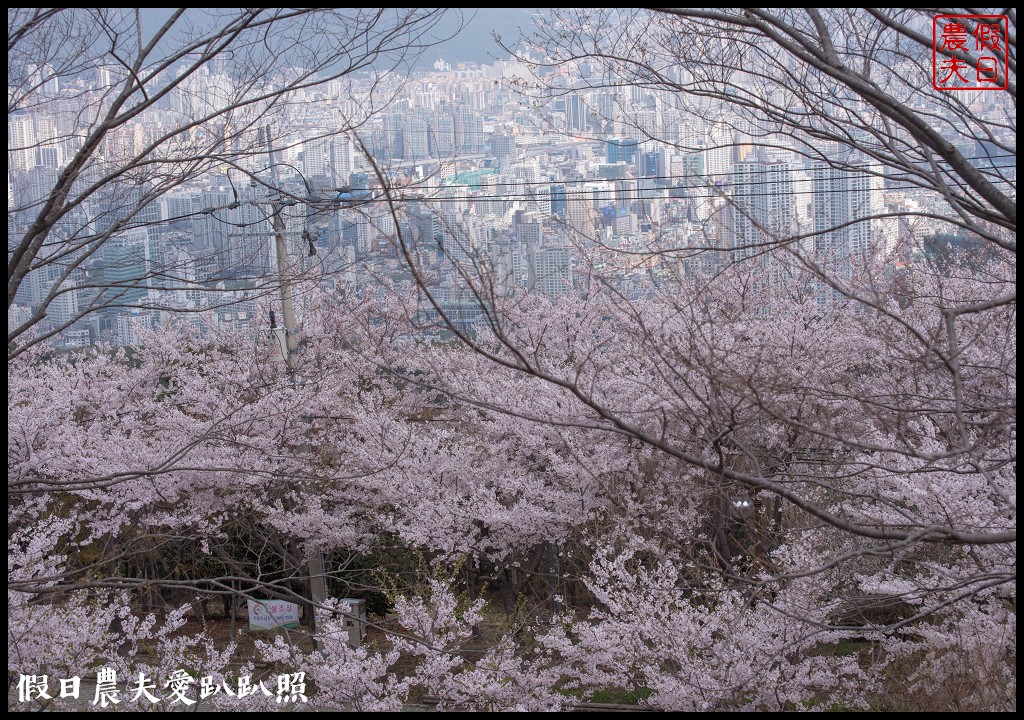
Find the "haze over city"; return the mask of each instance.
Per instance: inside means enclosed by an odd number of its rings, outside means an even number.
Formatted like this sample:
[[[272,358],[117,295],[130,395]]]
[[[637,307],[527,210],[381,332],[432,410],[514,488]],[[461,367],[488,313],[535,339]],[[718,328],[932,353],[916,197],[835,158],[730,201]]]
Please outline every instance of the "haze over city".
[[[249,710],[309,702],[320,709],[999,710],[1015,709],[1015,15],[998,11],[686,9],[102,9],[9,9],[9,664],[11,709],[60,710],[63,702],[173,704]]]

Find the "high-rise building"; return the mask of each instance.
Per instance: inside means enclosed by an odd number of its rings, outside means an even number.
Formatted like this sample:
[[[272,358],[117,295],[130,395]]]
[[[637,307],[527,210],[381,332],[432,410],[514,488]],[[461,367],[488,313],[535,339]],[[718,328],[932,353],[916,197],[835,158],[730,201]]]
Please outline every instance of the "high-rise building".
[[[632,138],[612,138],[607,141],[606,146],[606,155],[608,163],[616,163],[620,162],[633,163],[636,159],[640,143],[639,140]]]
[[[516,242],[527,247],[540,245],[542,235],[542,225],[537,222],[525,222],[515,225],[516,235]]]
[[[468,108],[461,106],[453,109],[453,114],[455,138],[455,150],[460,153],[477,153],[483,151],[484,138],[482,117]]]
[[[819,256],[837,261],[853,259],[867,252],[871,241],[871,219],[876,192],[873,178],[867,166],[839,166],[821,162],[812,166],[812,208],[815,251]]]
[[[730,211],[729,209],[731,243],[735,257],[749,257],[760,253],[773,242],[787,237],[793,221],[792,173],[789,164],[784,162],[758,160],[733,164]]]
[[[32,116],[26,113],[16,113],[9,116],[9,169],[16,171],[28,171],[36,165],[36,154],[35,150],[36,142],[35,125]]]
[[[562,184],[555,184],[550,186],[550,206],[551,214],[564,219],[566,217],[567,205],[567,199],[566,186]]]
[[[328,176],[328,169],[330,146],[330,138],[321,138],[306,139],[303,143],[303,156],[302,160],[303,174],[307,178]]]
[[[135,227],[118,232],[107,240],[102,246],[99,259],[95,267],[99,281],[104,285],[109,286],[104,292],[105,300],[119,307],[136,306],[148,300],[150,287],[151,257],[149,233],[145,227]]]
[[[491,151],[499,160],[503,159],[508,160],[514,157],[516,150],[516,140],[514,136],[506,133],[496,133],[490,136],[490,143]]]
[[[379,154],[383,158],[403,158],[405,151],[405,118],[408,108],[396,110],[385,115],[383,119],[383,145]],[[374,154],[378,154],[376,148]]]
[[[528,250],[530,277],[530,286],[532,290],[552,297],[562,296],[571,293],[573,289],[572,258],[571,249],[566,247],[532,247]]]
[[[421,115],[407,116],[404,136],[405,152],[403,157],[408,160],[424,159],[429,156],[430,147],[429,138],[430,128],[429,124]]]
[[[569,132],[582,132],[588,129],[588,125],[587,108],[582,95],[574,93],[568,96],[565,100],[566,126]]]
[[[566,205],[565,220],[570,227],[583,238],[592,239],[595,235],[594,208],[591,191],[576,190],[566,192]]]
[[[430,117],[430,155],[435,158],[443,158],[451,156],[455,148],[455,125],[452,117],[447,111],[435,111]]]
[[[333,176],[339,180],[342,184],[346,183],[353,168],[353,162],[352,139],[347,135],[340,135],[332,139],[330,146],[330,160]]]

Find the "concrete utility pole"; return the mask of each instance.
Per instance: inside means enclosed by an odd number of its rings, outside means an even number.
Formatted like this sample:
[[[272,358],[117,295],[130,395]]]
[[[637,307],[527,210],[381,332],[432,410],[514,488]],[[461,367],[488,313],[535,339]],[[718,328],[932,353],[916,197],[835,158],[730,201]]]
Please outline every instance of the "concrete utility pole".
[[[285,227],[282,215],[282,203],[272,200],[271,206],[282,304],[283,324],[286,331],[286,359],[289,375],[294,383],[295,373],[298,367],[298,350],[292,290],[288,272],[288,259],[285,235]]]
[[[292,290],[288,267],[288,255],[285,236],[285,226],[282,214],[283,204],[275,199],[270,202],[274,232],[282,305],[283,322],[285,333],[285,352],[288,371],[291,382],[295,383],[299,359]],[[308,575],[312,616],[310,620],[310,628],[315,650],[321,649],[321,644],[317,637],[316,606],[322,604],[327,597],[326,582],[322,552],[316,551],[308,562]],[[277,173],[273,154],[270,128],[266,127],[265,132],[271,171],[275,188],[277,190]],[[309,443],[305,443],[300,449],[308,454],[311,450]]]

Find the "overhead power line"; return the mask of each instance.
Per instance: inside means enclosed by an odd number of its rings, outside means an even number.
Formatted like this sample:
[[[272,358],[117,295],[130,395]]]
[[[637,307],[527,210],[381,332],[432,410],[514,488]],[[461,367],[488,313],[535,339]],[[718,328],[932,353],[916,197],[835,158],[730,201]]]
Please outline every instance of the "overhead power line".
[[[498,194],[443,194],[449,190],[464,189],[485,192],[488,186],[466,184],[423,187],[412,185],[393,188],[389,194],[380,190],[354,190],[349,187],[331,189],[337,196],[302,197],[285,193],[279,195],[232,201],[223,205],[206,207],[172,217],[126,225],[124,229],[169,224],[246,206],[264,206],[271,201],[285,207],[302,205],[314,210],[328,211],[350,209],[381,202],[390,202],[394,204],[455,202],[536,201],[546,195],[550,198],[562,195],[567,199],[597,201],[603,200],[629,202],[645,200],[674,199],[665,195],[677,190],[684,193],[679,199],[729,198],[742,200],[780,195],[776,192],[742,192],[738,197],[730,191],[747,187],[763,187],[766,183],[754,181],[735,183],[699,183],[694,180],[733,177],[733,172],[686,175],[661,175],[614,179],[577,178],[558,180],[501,182],[503,188],[543,187],[651,181],[681,181],[686,184],[661,186],[654,188],[637,188],[624,192],[614,187],[582,189],[568,189],[555,193],[509,192]],[[848,171],[847,177],[857,178],[869,175],[891,181],[907,181],[918,177],[909,173],[887,175],[868,171],[857,165],[825,166],[839,172]],[[882,187],[883,191],[927,190],[929,186],[916,182]],[[216,220],[232,227],[251,227],[270,219],[270,214],[247,223],[233,222],[220,217]],[[101,233],[65,238],[61,242],[87,242]],[[991,160],[1016,156],[1007,154],[971,157],[967,160]],[[790,190],[788,196],[797,197],[819,194],[812,190]],[[772,174],[773,170],[750,170],[744,175]],[[980,171],[995,170],[1000,166],[979,167]],[[1012,182],[1001,177],[994,182],[1008,184]],[[808,182],[804,179],[790,179],[793,184]],[[432,195],[409,194],[417,191]]]

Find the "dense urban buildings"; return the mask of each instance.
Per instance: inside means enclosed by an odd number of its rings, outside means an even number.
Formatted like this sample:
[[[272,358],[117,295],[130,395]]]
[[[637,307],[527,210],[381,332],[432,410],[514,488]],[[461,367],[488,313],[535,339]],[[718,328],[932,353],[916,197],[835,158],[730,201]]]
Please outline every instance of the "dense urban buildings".
[[[943,232],[943,222],[918,218],[912,227],[884,219],[887,212],[926,209],[933,196],[897,180],[892,169],[827,147],[817,158],[791,138],[756,130],[726,105],[685,108],[658,91],[635,86],[580,90],[533,99],[527,112],[514,80],[529,73],[513,59],[484,64],[455,61],[387,85],[369,78],[332,99],[332,86],[298,92],[273,129],[233,139],[242,157],[238,167],[220,166],[149,198],[156,185],[144,179],[113,184],[66,215],[53,232],[67,244],[48,244],[61,258],[27,277],[9,311],[9,326],[19,326],[54,291],[39,330],[60,330],[54,342],[71,346],[97,342],[130,343],[138,324],[155,324],[170,313],[216,306],[220,323],[244,324],[254,319],[251,299],[278,270],[271,207],[286,194],[307,204],[289,202],[281,209],[293,271],[319,270],[318,282],[360,282],[390,274],[401,281],[403,264],[396,244],[399,231],[432,270],[434,286],[453,298],[462,264],[486,261],[503,293],[532,292],[554,297],[581,291],[582,277],[598,266],[609,281],[637,293],[651,272],[694,272],[758,256],[772,241],[800,235],[806,248],[853,269],[859,257],[886,258],[902,247],[920,253],[924,238]],[[44,88],[48,103],[9,114],[8,208],[10,237],[24,232],[57,176],[84,139],[72,125],[75,102],[104,93],[116,68],[96,67]],[[160,103],[105,138],[101,161],[115,164],[157,139],[165,128],[229,104],[233,81],[215,65],[200,68]],[[360,93],[394,94],[389,106],[365,118],[356,130],[338,126],[336,119],[357,117]],[[704,249],[707,253],[665,254],[637,269],[621,252],[650,248]],[[97,252],[90,252],[87,237],[107,231],[113,238]],[[393,216],[379,180],[390,183],[399,213]],[[599,71],[585,60],[575,66],[582,78]],[[478,313],[460,305],[460,322],[472,323]]]
[[[449,710],[650,709],[696,711],[1015,709],[1016,256],[1014,15],[890,8],[486,9],[494,34],[471,31],[472,12],[426,8],[9,8],[8,709],[140,707],[215,709]]]

